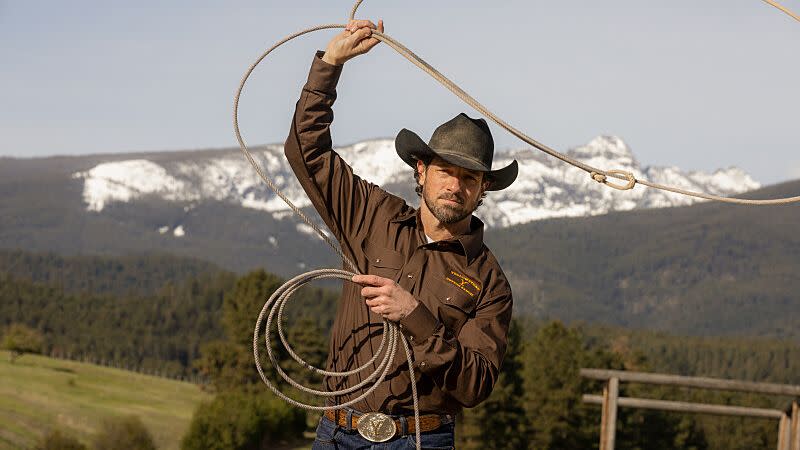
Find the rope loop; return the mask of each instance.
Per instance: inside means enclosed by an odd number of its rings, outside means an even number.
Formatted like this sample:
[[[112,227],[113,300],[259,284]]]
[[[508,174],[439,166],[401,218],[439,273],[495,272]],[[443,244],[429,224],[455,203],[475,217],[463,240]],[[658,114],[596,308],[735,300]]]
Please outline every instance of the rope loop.
[[[637,181],[634,175],[630,172],[618,169],[606,171],[603,173],[591,170],[590,175],[593,180],[597,182],[618,190],[630,190],[636,185]],[[619,179],[626,179],[627,183],[625,185],[608,182],[608,174]]]
[[[398,344],[402,345],[408,363],[414,409],[417,448],[420,448],[418,395],[416,387],[413,353],[396,323],[384,319],[381,342],[371,358],[359,367],[341,372],[323,370],[312,365],[306,361],[294,351],[286,338],[283,326],[284,309],[293,294],[306,283],[319,279],[337,279],[350,282],[355,273],[339,269],[317,269],[299,275],[289,280],[273,292],[265,303],[257,319],[253,335],[253,352],[256,368],[262,380],[275,395],[293,406],[315,411],[337,410],[354,404],[364,399],[377,389],[389,373],[398,349]],[[371,369],[360,382],[344,389],[328,391],[315,389],[305,386],[294,380],[281,368],[278,359],[274,353],[270,334],[275,323],[278,335],[286,351],[297,363],[310,372],[336,378],[345,378]],[[364,389],[357,396],[344,403],[320,406],[303,403],[284,394],[266,375],[262,367],[259,341],[264,324],[264,336],[265,346],[270,363],[283,380],[300,391],[317,396],[329,398],[346,395]]]

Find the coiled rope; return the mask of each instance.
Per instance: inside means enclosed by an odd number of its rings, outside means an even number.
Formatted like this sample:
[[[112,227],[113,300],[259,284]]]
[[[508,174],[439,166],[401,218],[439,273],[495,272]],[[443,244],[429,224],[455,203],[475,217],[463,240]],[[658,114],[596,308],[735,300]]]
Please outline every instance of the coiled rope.
[[[298,276],[288,281],[271,295],[260,312],[254,331],[253,346],[256,367],[264,383],[280,398],[295,406],[310,410],[320,411],[341,409],[365,398],[384,380],[395,356],[398,341],[402,344],[405,351],[410,373],[416,429],[416,447],[420,448],[419,408],[411,350],[407,341],[394,322],[384,319],[382,339],[378,349],[370,360],[360,367],[347,372],[336,372],[319,369],[306,362],[292,350],[283,333],[282,322],[283,309],[289,299],[302,285],[317,279],[330,278],[350,281],[358,271],[356,266],[328,236],[282,192],[264,172],[251,154],[241,135],[238,120],[239,101],[245,85],[253,71],[270,53],[283,44],[304,34],[327,29],[346,28],[346,24],[326,24],[309,28],[290,35],[277,42],[260,56],[246,71],[235,95],[233,117],[235,135],[244,155],[260,177],[274,193],[286,203],[292,211],[314,230],[341,259],[349,270],[331,269],[319,269]],[[690,191],[637,178],[630,172],[622,170],[605,170],[597,168],[563,154],[526,135],[497,116],[417,55],[387,34],[372,30],[371,36],[385,43],[436,80],[466,103],[524,142],[562,161],[588,172],[592,179],[615,189],[628,190],[639,184],[675,193],[711,200],[730,203],[756,205],[786,204],[800,201],[800,196],[757,200],[718,196],[706,193]],[[383,355],[375,371],[358,384],[342,390],[324,391],[308,388],[291,379],[281,368],[271,349],[270,331],[273,321],[277,323],[277,332],[287,351],[294,360],[312,372],[333,377],[346,377],[365,370]],[[331,406],[319,406],[306,404],[293,399],[282,393],[265,375],[261,366],[258,339],[261,332],[261,325],[268,310],[265,341],[269,359],[281,377],[291,385],[304,392],[319,396],[332,397],[348,394],[360,389],[375,380],[374,384],[357,397],[345,403]],[[800,22],[800,17],[773,0],[761,0],[793,18]],[[356,12],[363,0],[357,0],[350,13],[349,20],[353,20]],[[609,181],[609,177],[626,181],[626,184],[616,184]]]

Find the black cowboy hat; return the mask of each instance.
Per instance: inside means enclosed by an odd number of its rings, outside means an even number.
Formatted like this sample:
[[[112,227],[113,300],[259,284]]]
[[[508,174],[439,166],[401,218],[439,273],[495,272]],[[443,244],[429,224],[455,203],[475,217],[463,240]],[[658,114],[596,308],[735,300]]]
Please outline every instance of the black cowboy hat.
[[[484,172],[491,182],[487,190],[498,191],[506,188],[511,185],[518,175],[518,165],[516,159],[503,169],[491,170],[494,148],[493,140],[485,119],[472,119],[462,112],[454,118],[436,128],[427,144],[415,133],[405,128],[400,131],[395,140],[396,150],[401,159],[415,169],[417,160],[429,161],[436,156],[449,163],[464,168]]]

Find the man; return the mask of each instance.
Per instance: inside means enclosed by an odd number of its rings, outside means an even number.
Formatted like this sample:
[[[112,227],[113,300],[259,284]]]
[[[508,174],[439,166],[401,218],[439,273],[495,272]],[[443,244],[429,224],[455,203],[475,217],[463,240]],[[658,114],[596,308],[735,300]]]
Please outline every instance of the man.
[[[299,180],[318,212],[362,275],[355,276],[352,283],[345,283],[331,335],[327,369],[340,372],[359,367],[371,359],[381,340],[383,319],[396,322],[412,347],[419,400],[423,447],[450,448],[454,445],[453,418],[463,407],[473,407],[488,397],[496,381],[505,350],[512,307],[512,293],[503,272],[482,239],[483,224],[472,215],[486,191],[503,189],[513,182],[518,172],[516,161],[501,170],[491,170],[493,142],[486,122],[460,115],[437,128],[428,144],[405,128],[396,137],[397,154],[415,170],[421,202],[416,210],[399,198],[358,177],[332,149],[329,127],[333,119],[332,106],[336,97],[335,88],[345,61],[369,50],[380,42],[370,36],[373,29],[383,30],[383,22],[351,21],[346,30],[332,39],[324,53],[318,51],[300,97],[284,151]],[[413,404],[407,360],[398,354],[386,379],[372,394],[349,409],[327,412],[321,419],[314,448],[371,448],[376,437],[356,432],[358,420],[366,413],[382,413],[390,431],[376,440],[388,439],[382,448],[407,448],[414,440]],[[367,374],[361,373],[341,379],[326,378],[327,389],[341,390],[362,381]],[[338,404],[356,396],[358,392],[335,399]]]

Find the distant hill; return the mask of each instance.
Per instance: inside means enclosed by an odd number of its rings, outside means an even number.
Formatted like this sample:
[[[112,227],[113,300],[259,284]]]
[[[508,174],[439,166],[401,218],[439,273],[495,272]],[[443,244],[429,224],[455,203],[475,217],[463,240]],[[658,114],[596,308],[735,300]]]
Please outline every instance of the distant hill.
[[[140,296],[155,295],[171,285],[175,286],[184,282],[188,279],[206,274],[222,272],[222,269],[206,261],[153,252],[128,255],[111,258],[94,255],[82,255],[67,257],[52,252],[42,253],[0,249],[0,273],[37,283],[44,283],[58,288],[68,294],[86,294],[99,295],[108,294],[118,296]]]
[[[339,264],[310,234],[310,229],[293,218],[286,205],[269,191],[236,148],[196,151],[140,153],[28,159],[0,158],[0,248],[23,248],[30,251],[54,251],[66,254],[103,254],[116,255],[156,250],[204,259],[240,273],[261,266],[274,273],[289,275],[305,267]],[[497,152],[498,167],[518,159],[522,176],[509,188],[488,196],[478,214],[493,229],[552,217],[597,215],[612,211],[685,205],[694,199],[639,187],[623,194],[599,185],[581,171],[529,148]],[[684,171],[675,167],[646,167],[639,164],[630,148],[619,137],[601,136],[566,153],[599,167],[621,168],[643,177],[684,187],[725,195],[757,188],[759,184],[735,166],[710,173]],[[336,149],[352,164],[357,173],[416,204],[411,170],[396,156],[392,139],[373,139]],[[311,208],[288,165],[280,144],[253,148],[254,155],[279,186],[301,207]]]
[[[194,410],[200,402],[212,398],[196,385],[112,368],[27,354],[11,365],[6,351],[0,351],[0,450],[13,450],[32,447],[50,429],[57,428],[71,433],[87,444],[103,419],[118,416],[134,415],[140,418],[153,436],[159,450],[178,450],[180,441],[188,427]]]
[[[293,218],[277,219],[262,211],[223,201],[212,200],[190,207],[189,203],[168,201],[154,196],[147,196],[135,202],[110,204],[100,213],[87,210],[83,198],[83,180],[72,178],[72,174],[92,167],[97,164],[132,157],[144,157],[161,162],[194,157],[192,151],[178,154],[164,153],[145,155],[97,155],[82,157],[61,157],[30,160],[4,158],[0,164],[0,248],[25,250],[31,252],[54,252],[64,255],[125,255],[158,252],[205,260],[224,268],[242,273],[260,267],[274,273],[288,275],[315,264],[336,264],[336,259],[314,239],[309,239]],[[176,237],[174,229],[182,225],[186,231],[184,235]],[[196,153],[205,157],[217,154],[214,150]],[[165,226],[169,228],[168,234],[158,231]]]
[[[689,206],[639,209],[589,217],[547,219],[506,227],[489,227],[486,240],[511,278],[518,313],[539,318],[557,318],[568,321],[581,320],[637,328],[656,329],[695,335],[740,334],[798,338],[800,277],[800,244],[794,230],[800,218],[799,205],[760,207],[700,203]],[[248,184],[233,175],[228,179],[231,191],[220,197],[177,198],[170,184],[156,183],[159,189],[133,192],[129,182],[120,192],[134,193],[129,201],[106,199],[101,210],[90,210],[85,193],[88,180],[101,180],[88,174],[98,167],[125,168],[129,161],[148,161],[179,181],[204,179],[197,173],[181,180],[179,168],[187,165],[214,168],[213,161],[241,161],[232,149],[206,151],[1,160],[0,165],[0,249],[18,249],[69,256],[85,255],[129,258],[154,252],[189,258],[195,262],[181,270],[191,273],[206,270],[198,260],[239,274],[258,268],[287,277],[311,268],[340,266],[333,253],[294,218],[280,211],[270,211],[255,182]],[[626,146],[608,137],[606,146],[599,142],[573,150],[576,155],[637,165]],[[590,190],[578,184],[574,191],[586,195],[584,207],[590,209],[609,196],[612,205],[644,201],[641,193]],[[743,194],[757,198],[800,194],[799,180]],[[479,212],[487,216],[508,208],[500,201],[482,206]],[[552,208],[557,197],[533,197],[526,204]],[[381,142],[350,145],[346,150],[357,156]],[[243,207],[249,191],[263,208]],[[380,172],[390,186],[408,185]],[[78,270],[67,285],[75,285],[86,273]],[[115,169],[105,182],[129,175]],[[11,260],[0,255],[0,273]],[[154,285],[166,272],[153,273]],[[216,187],[222,177],[208,180]],[[538,187],[545,189],[550,181],[543,180]]]
[[[665,330],[678,334],[701,335],[753,335],[800,338],[800,235],[797,231],[800,220],[800,205],[757,207],[707,203],[685,207],[618,213],[589,218],[547,220],[495,231],[488,236],[488,244],[499,256],[502,266],[512,279],[517,311],[538,316],[614,324],[627,327]],[[800,194],[800,182],[794,181],[755,191],[747,196],[754,198],[784,197]]]

